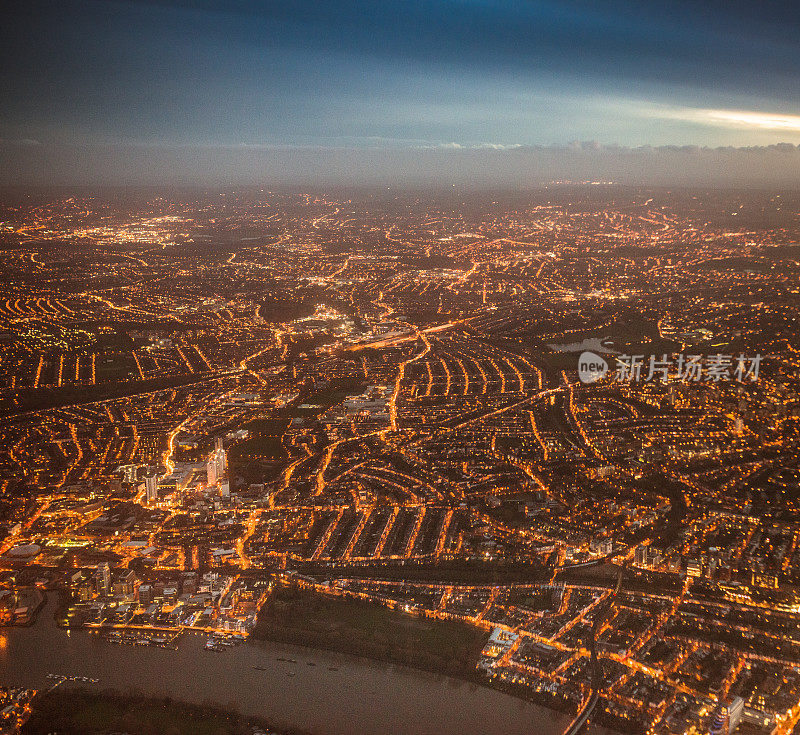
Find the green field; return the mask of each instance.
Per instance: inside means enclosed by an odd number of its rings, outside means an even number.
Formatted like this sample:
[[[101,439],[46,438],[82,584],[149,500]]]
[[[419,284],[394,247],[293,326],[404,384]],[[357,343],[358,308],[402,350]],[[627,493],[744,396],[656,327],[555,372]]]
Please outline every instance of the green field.
[[[472,675],[480,652],[487,638],[487,633],[464,623],[434,620],[389,609],[380,605],[363,601],[331,596],[279,586],[260,613],[254,636],[263,638],[340,651],[455,675]]]

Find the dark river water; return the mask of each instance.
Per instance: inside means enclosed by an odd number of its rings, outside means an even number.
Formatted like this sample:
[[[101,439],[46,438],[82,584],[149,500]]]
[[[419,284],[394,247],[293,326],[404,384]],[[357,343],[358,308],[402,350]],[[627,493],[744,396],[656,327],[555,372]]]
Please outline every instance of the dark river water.
[[[40,688],[51,686],[46,674],[96,677],[99,683],[83,685],[98,688],[135,689],[145,693],[196,702],[210,700],[225,706],[233,704],[244,714],[262,716],[277,725],[296,727],[321,735],[554,735],[563,731],[569,718],[494,690],[447,677],[345,655],[269,642],[246,643],[222,652],[205,651],[205,636],[186,634],[181,639],[177,650],[111,644],[85,631],[66,632],[56,626],[53,617],[54,601],[52,597],[32,627],[0,630],[0,680],[1,684]],[[278,658],[296,659],[297,663],[281,662]]]

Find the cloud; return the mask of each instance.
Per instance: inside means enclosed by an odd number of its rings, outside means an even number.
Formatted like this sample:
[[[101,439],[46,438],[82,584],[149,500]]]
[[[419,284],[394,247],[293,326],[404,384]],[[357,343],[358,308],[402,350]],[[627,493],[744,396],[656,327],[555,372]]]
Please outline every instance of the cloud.
[[[453,141],[441,143],[431,143],[415,146],[421,149],[458,150],[497,150],[497,151],[518,149],[525,147],[521,144],[509,144],[486,142],[472,143],[464,144]]]
[[[782,115],[743,111],[709,110],[703,111],[711,122],[717,121],[721,123],[726,124],[772,130],[780,130],[800,132],[800,116],[794,115]]]
[[[800,115],[795,115],[757,111],[691,108],[674,108],[658,105],[646,105],[641,108],[641,112],[644,116],[688,122],[709,126],[750,130],[774,131],[800,134]]]
[[[800,188],[800,145],[786,144],[740,147],[662,146],[623,147],[590,141],[563,146],[525,146],[507,147],[453,142],[429,146],[420,145],[355,147],[341,146],[177,146],[140,144],[0,146],[0,185],[30,186],[176,185],[181,186],[255,185],[281,187],[390,186],[453,186],[500,189],[536,187],[551,181],[612,181],[621,184],[655,186],[756,187]]]

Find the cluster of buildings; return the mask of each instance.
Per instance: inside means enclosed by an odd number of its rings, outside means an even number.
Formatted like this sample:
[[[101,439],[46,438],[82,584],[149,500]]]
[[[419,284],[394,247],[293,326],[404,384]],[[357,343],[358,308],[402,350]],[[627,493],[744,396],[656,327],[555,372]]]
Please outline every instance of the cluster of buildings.
[[[0,735],[16,735],[31,715],[31,703],[37,692],[29,689],[0,687]]]
[[[81,626],[104,630],[129,628],[140,633],[147,630],[179,632],[187,628],[205,632],[248,634],[255,625],[257,612],[269,588],[268,584],[248,581],[216,572],[168,574],[141,578],[131,569],[111,569],[108,563],[101,563],[92,576],[80,571],[72,574],[68,585],[73,598],[63,622],[69,626]]]
[[[575,191],[547,190],[520,205],[482,210],[401,199],[397,207],[272,193],[196,202],[150,202],[148,212],[99,210],[80,200],[19,207],[3,235],[16,239],[0,304],[0,408],[14,419],[0,424],[0,615],[4,621],[26,621],[27,590],[66,587],[72,596],[68,621],[98,628],[248,632],[274,574],[295,570],[319,580],[321,593],[354,595],[434,619],[458,619],[486,630],[489,640],[479,663],[488,680],[567,711],[578,709],[595,689],[588,642],[593,640],[604,672],[595,718],[617,727],[663,735],[736,729],[786,735],[800,718],[800,599],[800,410],[797,260],[790,249],[796,222],[772,212],[783,223],[745,231],[735,220],[716,225],[715,213],[741,204],[620,191],[604,202]],[[577,354],[588,345],[611,355],[761,355],[757,380],[578,381]],[[228,227],[236,233],[237,253],[199,248]],[[54,237],[50,256],[28,241],[33,231]],[[102,245],[109,261],[86,259],[77,245]],[[436,568],[441,584],[410,583],[417,575]],[[243,229],[286,235],[239,240]],[[628,570],[618,593],[610,564]],[[489,568],[503,583],[478,584]],[[190,260],[178,245],[194,239]]]

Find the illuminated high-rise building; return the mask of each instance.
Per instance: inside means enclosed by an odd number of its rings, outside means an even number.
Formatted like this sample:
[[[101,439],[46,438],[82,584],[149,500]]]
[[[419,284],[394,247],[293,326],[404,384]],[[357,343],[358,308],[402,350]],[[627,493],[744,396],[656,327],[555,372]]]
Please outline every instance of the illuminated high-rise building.
[[[95,579],[96,579],[97,590],[98,594],[105,595],[109,594],[111,587],[111,576],[110,567],[107,562],[103,562],[98,565]]]
[[[225,451],[223,445],[222,438],[215,438],[215,449],[209,456],[207,462],[207,483],[209,487],[215,485],[226,475],[227,465],[227,460]]]
[[[137,476],[138,465],[134,464],[130,464],[128,465],[124,465],[117,469],[122,473],[123,482],[130,484],[134,484],[136,482]]]
[[[207,476],[207,482],[208,486],[215,486],[218,480],[216,453],[214,452],[209,457],[206,464]]]
[[[152,504],[156,502],[158,498],[158,478],[155,473],[151,473],[145,476],[145,494],[147,503]]]
[[[742,698],[737,696],[725,702],[721,702],[714,713],[709,731],[711,735],[728,735],[736,730],[741,719],[744,707],[744,703]]]

